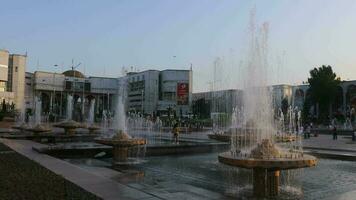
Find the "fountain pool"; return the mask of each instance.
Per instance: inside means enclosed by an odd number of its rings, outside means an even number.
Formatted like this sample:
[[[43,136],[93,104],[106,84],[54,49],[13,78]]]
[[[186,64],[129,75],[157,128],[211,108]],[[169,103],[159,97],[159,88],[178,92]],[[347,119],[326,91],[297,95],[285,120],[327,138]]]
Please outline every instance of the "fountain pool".
[[[148,193],[154,194],[163,199],[171,198],[190,199],[262,199],[253,195],[253,171],[241,168],[237,168],[219,163],[217,159],[218,153],[207,153],[193,155],[145,157],[145,162],[130,167],[130,173],[122,173],[113,180]],[[280,175],[281,181],[281,187],[279,196],[272,198],[276,200],[291,200],[302,199],[306,200],[327,199],[337,199],[333,197],[356,190],[356,170],[354,167],[354,162],[334,160],[321,159],[316,167],[307,170],[301,169],[282,171]],[[87,169],[95,169],[95,167],[111,168],[111,158],[104,159],[64,159],[67,161],[80,167]],[[114,169],[120,172],[126,172],[127,168],[115,168]]]

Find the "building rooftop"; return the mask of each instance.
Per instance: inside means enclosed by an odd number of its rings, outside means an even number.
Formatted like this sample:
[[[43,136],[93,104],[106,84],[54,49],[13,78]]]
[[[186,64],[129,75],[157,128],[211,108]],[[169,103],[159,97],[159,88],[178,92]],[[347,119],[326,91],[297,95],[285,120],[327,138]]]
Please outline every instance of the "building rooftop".
[[[76,70],[68,70],[62,73],[62,74],[66,76],[67,77],[72,77],[81,78],[85,78],[85,76],[80,72]]]

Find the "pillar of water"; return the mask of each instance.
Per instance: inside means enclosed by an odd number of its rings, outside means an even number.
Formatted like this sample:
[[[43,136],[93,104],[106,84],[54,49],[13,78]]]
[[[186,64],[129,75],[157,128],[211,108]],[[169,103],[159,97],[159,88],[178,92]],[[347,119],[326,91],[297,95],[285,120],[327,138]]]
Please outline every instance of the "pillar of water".
[[[267,50],[268,24],[264,23],[259,30],[256,29],[254,19],[254,15],[253,13],[249,29],[251,38],[250,39],[250,45],[246,65],[248,66],[244,66],[244,77],[240,85],[244,85],[243,92],[242,121],[243,129],[241,134],[235,139],[243,141],[238,143],[242,145],[241,149],[243,149],[247,152],[264,139],[268,139],[273,140],[276,131],[273,122],[274,119],[273,114],[274,114],[272,104],[271,91],[267,86],[269,84],[268,75],[269,69],[267,57],[268,53]]]
[[[35,119],[34,124],[35,126],[40,124],[41,122],[41,115],[42,109],[41,111],[42,103],[41,99],[37,96],[35,98]]]
[[[105,134],[106,132],[107,134],[108,126],[108,120],[107,115],[105,109],[102,113],[101,128]]]
[[[88,122],[91,126],[94,122],[94,116],[95,112],[94,114],[95,106],[95,99],[92,99],[90,103],[89,114],[88,118]]]
[[[25,106],[23,106],[20,111],[20,115],[18,123],[19,122],[21,124],[25,123],[26,119],[25,118],[26,114],[25,113]]]
[[[119,86],[118,94],[117,95],[115,112],[114,119],[113,128],[116,130],[120,130],[124,132],[127,132],[126,121],[126,116],[124,100],[125,96],[125,87],[123,81],[122,81]]]
[[[67,99],[67,103],[66,116],[66,120],[72,120],[73,104],[73,96],[68,94]]]

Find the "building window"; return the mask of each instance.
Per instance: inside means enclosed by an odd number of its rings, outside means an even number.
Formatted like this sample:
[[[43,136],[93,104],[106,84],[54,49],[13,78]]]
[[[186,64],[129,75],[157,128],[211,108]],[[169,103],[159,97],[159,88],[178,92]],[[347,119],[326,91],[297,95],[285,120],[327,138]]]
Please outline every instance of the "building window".
[[[6,82],[0,81],[0,92],[5,92],[6,90]]]
[[[90,92],[91,88],[91,84],[89,83],[85,83],[84,88],[85,92]]]
[[[67,90],[71,90],[72,88],[72,82],[70,81],[66,81],[65,89]]]
[[[15,72],[18,72],[18,67],[16,65],[15,70]]]

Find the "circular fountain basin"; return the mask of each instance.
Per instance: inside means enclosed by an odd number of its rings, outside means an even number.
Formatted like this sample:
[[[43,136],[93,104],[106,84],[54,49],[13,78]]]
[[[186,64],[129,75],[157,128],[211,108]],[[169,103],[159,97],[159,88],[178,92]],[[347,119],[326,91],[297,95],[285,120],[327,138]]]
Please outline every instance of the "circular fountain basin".
[[[229,165],[248,169],[259,168],[279,170],[284,170],[302,168],[311,167],[316,166],[317,162],[317,159],[313,156],[304,154],[304,155],[297,158],[265,158],[267,159],[252,158],[240,156],[233,156],[230,152],[227,152],[223,153],[218,156],[219,162]]]
[[[12,128],[14,129],[21,130],[25,130],[29,128],[29,126],[25,123],[20,124],[22,125],[13,126]]]
[[[82,124],[72,120],[68,120],[70,121],[65,121],[58,124],[54,125],[54,127],[63,128],[65,129],[65,133],[69,135],[73,135],[75,133],[75,129],[80,128],[84,128],[86,127]]]
[[[113,164],[116,165],[128,165],[137,164],[136,159],[129,158],[129,148],[131,147],[143,145],[147,144],[145,139],[137,138],[117,138],[113,137],[115,138],[99,138],[95,139],[95,142],[106,145],[113,146]]]
[[[287,135],[283,136],[275,136],[275,141],[278,143],[282,143],[296,141],[298,137],[294,135]]]
[[[146,139],[138,138],[133,138],[125,132],[121,130],[117,130],[115,135],[111,138],[98,138],[95,139],[94,138],[95,142],[106,145],[113,146],[113,164],[118,165],[128,165],[133,164],[129,157],[129,148],[135,146],[145,145],[147,143]]]
[[[95,142],[102,144],[112,146],[127,147],[139,145],[145,145],[146,143],[146,139],[138,138],[121,139],[105,138],[97,138],[93,140],[97,141]]]
[[[47,133],[51,131],[52,131],[52,129],[45,127],[39,124],[32,128],[27,128],[26,130],[35,133],[33,134]]]
[[[89,131],[90,134],[95,134],[95,130],[96,131],[100,129],[100,127],[93,125],[89,125],[91,126],[86,127]]]
[[[231,135],[229,134],[223,133],[225,134],[208,134],[209,139],[214,139],[220,141],[226,142],[230,142],[231,138]]]

